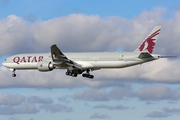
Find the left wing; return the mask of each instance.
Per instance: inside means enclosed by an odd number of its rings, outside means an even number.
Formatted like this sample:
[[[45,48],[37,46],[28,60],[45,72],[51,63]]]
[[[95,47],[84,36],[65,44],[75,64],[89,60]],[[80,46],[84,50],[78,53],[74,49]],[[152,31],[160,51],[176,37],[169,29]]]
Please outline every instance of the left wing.
[[[67,58],[60,50],[56,45],[57,44],[51,46],[51,55],[53,62],[65,65],[69,68],[75,69],[73,68],[81,69],[82,70],[81,64],[80,66],[78,63],[77,63]]]

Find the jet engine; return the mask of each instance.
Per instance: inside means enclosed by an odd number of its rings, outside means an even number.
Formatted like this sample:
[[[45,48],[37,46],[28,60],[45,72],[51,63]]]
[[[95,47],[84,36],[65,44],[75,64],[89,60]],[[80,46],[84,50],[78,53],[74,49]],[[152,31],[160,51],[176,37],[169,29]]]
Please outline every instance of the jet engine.
[[[37,65],[37,69],[42,72],[52,71],[54,68],[53,64],[51,62],[45,61],[40,61],[42,62],[38,62]]]

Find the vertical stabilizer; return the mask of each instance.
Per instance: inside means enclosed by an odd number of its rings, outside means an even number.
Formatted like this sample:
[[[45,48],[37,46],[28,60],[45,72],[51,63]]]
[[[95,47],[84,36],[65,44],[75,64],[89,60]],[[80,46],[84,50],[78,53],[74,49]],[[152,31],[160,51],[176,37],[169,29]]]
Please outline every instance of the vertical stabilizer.
[[[161,28],[161,26],[156,26],[150,33],[144,41],[135,51],[136,52],[147,52],[151,54],[152,54],[153,51],[156,43],[156,41],[160,32]]]

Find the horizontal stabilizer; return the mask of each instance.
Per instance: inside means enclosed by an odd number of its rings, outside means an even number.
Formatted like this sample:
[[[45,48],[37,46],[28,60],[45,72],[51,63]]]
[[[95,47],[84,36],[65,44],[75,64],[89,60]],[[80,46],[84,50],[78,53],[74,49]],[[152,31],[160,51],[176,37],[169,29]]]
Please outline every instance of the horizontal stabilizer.
[[[178,56],[161,56],[161,58],[169,58],[176,57]]]
[[[152,55],[147,52],[143,52],[139,54],[141,55],[138,56],[138,58],[143,59],[153,57]]]

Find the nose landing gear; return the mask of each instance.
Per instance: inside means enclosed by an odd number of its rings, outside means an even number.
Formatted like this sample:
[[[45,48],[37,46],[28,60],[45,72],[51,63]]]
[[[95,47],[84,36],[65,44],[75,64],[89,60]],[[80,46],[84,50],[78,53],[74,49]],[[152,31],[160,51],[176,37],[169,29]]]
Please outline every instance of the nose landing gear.
[[[15,71],[17,70],[15,69],[9,69],[13,71],[11,72],[13,72],[12,77],[16,77]]]

